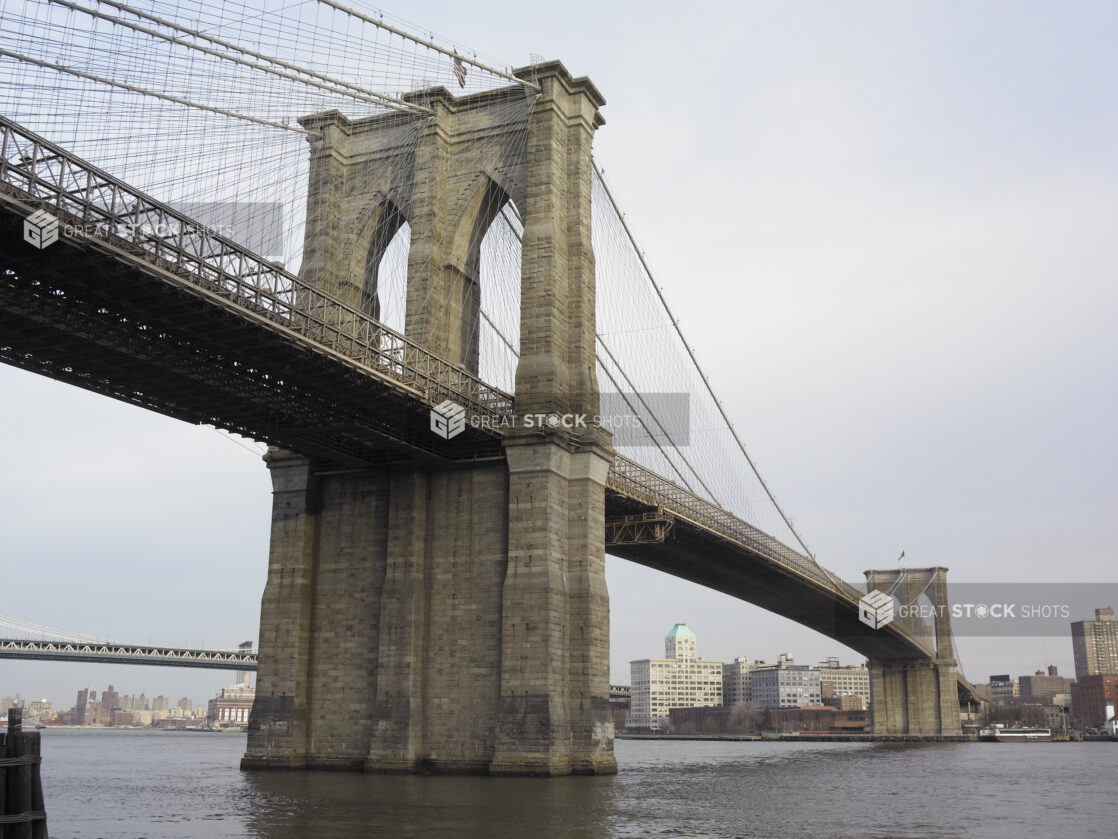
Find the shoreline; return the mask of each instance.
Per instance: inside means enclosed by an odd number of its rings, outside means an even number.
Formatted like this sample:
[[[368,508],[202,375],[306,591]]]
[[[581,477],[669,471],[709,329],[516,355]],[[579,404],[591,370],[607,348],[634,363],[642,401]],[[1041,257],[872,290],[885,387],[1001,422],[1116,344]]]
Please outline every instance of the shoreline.
[[[615,734],[615,740],[719,741],[800,742],[918,743],[922,742],[965,743],[983,742],[977,736],[963,735],[935,736],[893,736],[839,733],[835,734],[801,734],[789,732],[769,735],[689,734]],[[1118,742],[1118,739],[1103,735],[1076,735],[1046,740],[1026,741],[1032,743],[1105,742]]]

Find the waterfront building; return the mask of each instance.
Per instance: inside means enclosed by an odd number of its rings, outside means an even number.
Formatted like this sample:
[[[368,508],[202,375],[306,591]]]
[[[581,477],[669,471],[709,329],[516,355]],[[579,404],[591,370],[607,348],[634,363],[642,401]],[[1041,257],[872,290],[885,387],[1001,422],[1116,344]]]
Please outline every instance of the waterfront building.
[[[224,688],[218,696],[209,700],[206,716],[207,720],[223,726],[243,726],[247,725],[255,697],[255,689],[247,680],[236,685]]]
[[[991,697],[991,701],[998,704],[1010,701],[1019,696],[1019,686],[1018,681],[1007,674],[990,675],[989,686]]]
[[[1101,728],[1107,721],[1107,703],[1118,706],[1118,674],[1094,674],[1080,678],[1071,685],[1072,707],[1072,714],[1081,728]]]
[[[769,666],[763,661],[752,661],[747,657],[737,657],[731,662],[725,664],[723,668],[723,703],[727,706],[731,706],[741,703],[751,703],[753,699],[752,694],[751,677],[752,671],[760,667]]]
[[[48,720],[53,719],[54,715],[52,709],[52,703],[45,698],[28,703],[26,711],[27,718],[33,720]]]
[[[114,686],[110,684],[105,692],[103,692],[101,699],[101,704],[103,708],[110,711],[121,708],[119,693],[115,690]]]
[[[868,702],[861,696],[856,694],[845,694],[840,696],[828,695],[829,683],[823,681],[821,688],[824,695],[822,701],[823,705],[842,711],[861,711],[866,710]]]
[[[697,655],[697,639],[685,623],[677,623],[665,638],[665,658],[631,661],[631,704],[628,716],[628,729],[657,732],[669,727],[669,712],[671,708],[705,707],[723,705],[723,662],[702,660]]]
[[[1019,687],[1019,695],[1022,702],[1033,704],[1051,704],[1055,696],[1068,693],[1069,680],[1058,675],[1057,666],[1048,666],[1047,674],[1039,670],[1032,676],[1022,676],[1017,680]]]
[[[863,708],[870,702],[869,671],[865,666],[841,665],[838,659],[832,657],[819,664],[820,692],[821,698],[828,696],[834,697],[857,696],[863,700]]]
[[[773,731],[786,732],[833,732],[862,733],[866,731],[871,723],[868,711],[855,709],[844,711],[825,706],[807,706],[800,708],[769,709],[768,713],[768,728]]]
[[[1074,622],[1070,625],[1077,681],[1086,676],[1104,674],[1118,674],[1118,623],[1115,619],[1113,608],[1100,608],[1095,610],[1095,620]]]
[[[673,708],[669,710],[669,716],[672,732],[679,734],[719,734],[729,732],[732,712],[730,707],[724,705],[715,707],[703,707]]]
[[[821,705],[821,692],[820,669],[804,665],[796,665],[791,657],[783,653],[776,664],[755,669],[751,674],[752,702],[764,708],[797,708],[810,705]]]
[[[96,692],[92,692],[87,688],[78,691],[76,702],[73,713],[73,725],[85,725],[92,721],[87,719],[90,701],[96,697]]]

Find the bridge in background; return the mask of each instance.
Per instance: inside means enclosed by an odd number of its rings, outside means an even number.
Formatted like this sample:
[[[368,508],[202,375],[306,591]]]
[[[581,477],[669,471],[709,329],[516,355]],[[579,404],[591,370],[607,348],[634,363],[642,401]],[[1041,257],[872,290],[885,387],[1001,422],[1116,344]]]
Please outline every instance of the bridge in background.
[[[62,661],[73,662],[159,666],[246,671],[255,671],[257,667],[257,652],[243,650],[197,649],[111,642],[47,641],[0,638],[0,659]]]
[[[216,426],[274,446],[267,458],[275,490],[269,577],[262,608],[260,678],[245,766],[340,766],[378,770],[436,769],[517,774],[613,771],[604,551],[737,596],[833,637],[870,658],[877,733],[938,736],[959,732],[958,705],[971,695],[957,668],[949,621],[867,623],[860,589],[838,579],[806,551],[793,548],[720,503],[727,461],[703,470],[646,400],[649,384],[622,396],[654,432],[645,446],[620,453],[601,429],[568,428],[558,418],[598,413],[600,380],[641,380],[638,364],[618,362],[614,334],[595,327],[611,310],[597,293],[594,277],[613,275],[591,228],[591,194],[628,230],[589,154],[604,100],[591,83],[552,61],[504,73],[470,61],[504,83],[457,98],[438,86],[381,102],[375,112],[351,120],[335,107],[298,120],[299,127],[172,97],[174,104],[298,133],[309,144],[303,251],[296,273],[6,117],[0,119],[0,354],[3,362],[191,423]],[[493,227],[503,224],[515,258],[514,314],[499,329],[482,292]],[[867,588],[946,604],[945,568],[869,573]],[[402,330],[379,319],[387,281],[381,269],[405,223],[409,232]],[[125,646],[102,653],[167,664],[249,669],[247,658],[219,663],[215,652]],[[212,53],[214,37],[139,15],[124,27]],[[357,723],[315,717],[311,694],[362,709]],[[28,243],[28,225],[44,211],[65,235],[42,248]],[[486,383],[487,339],[508,359],[509,386]],[[42,651],[64,660],[96,660],[93,652]],[[0,49],[0,56],[44,66],[45,59]],[[556,417],[555,425],[525,426],[527,415]],[[714,395],[702,371],[693,398]],[[446,425],[448,414],[470,419],[460,428]],[[662,365],[637,347],[641,365]],[[373,27],[383,24],[329,3]],[[273,60],[249,68],[275,74]],[[799,538],[777,506],[789,536]]]
[[[253,671],[257,670],[257,655],[251,642],[244,642],[234,649],[211,649],[121,642],[72,632],[32,623],[18,618],[0,614],[0,660],[35,660],[196,668]]]

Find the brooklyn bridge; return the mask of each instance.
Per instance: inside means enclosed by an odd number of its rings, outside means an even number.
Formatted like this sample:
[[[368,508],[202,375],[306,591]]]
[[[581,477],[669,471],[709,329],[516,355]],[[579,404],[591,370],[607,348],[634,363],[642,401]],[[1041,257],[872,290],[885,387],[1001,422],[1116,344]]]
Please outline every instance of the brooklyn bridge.
[[[604,572],[605,552],[740,598],[835,638],[869,658],[875,735],[937,738],[960,733],[959,706],[973,697],[959,671],[949,621],[875,620],[873,593],[946,604],[946,568],[871,570],[862,589],[842,581],[816,560],[762,479],[666,303],[674,285],[655,282],[591,151],[606,99],[592,82],[550,59],[503,69],[328,0],[266,14],[270,47],[253,35],[259,16],[232,21],[204,2],[190,22],[119,3],[27,3],[23,20],[0,40],[5,85],[0,132],[0,361],[193,424],[209,425],[267,443],[273,494],[270,555],[261,612],[257,694],[243,766],[546,775],[615,772],[609,698],[609,609]],[[323,696],[350,713],[327,718],[316,711]]]

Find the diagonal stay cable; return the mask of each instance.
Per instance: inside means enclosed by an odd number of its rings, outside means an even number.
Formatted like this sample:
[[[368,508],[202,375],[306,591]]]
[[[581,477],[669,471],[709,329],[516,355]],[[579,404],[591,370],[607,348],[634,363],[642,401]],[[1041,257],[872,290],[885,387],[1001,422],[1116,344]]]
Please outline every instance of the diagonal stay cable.
[[[679,325],[651,271],[615,199],[606,182],[602,171],[595,160],[594,170],[638,257],[650,282],[666,311],[676,332],[733,437],[738,447],[746,459],[769,499],[777,510],[785,524],[809,557],[814,560],[816,559],[778,502],[768,485],[763,478],[740,438],[721,401],[715,394],[708,378],[701,368],[692,348],[685,338]]]

